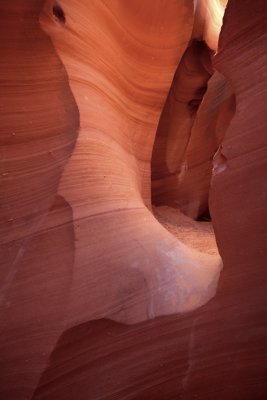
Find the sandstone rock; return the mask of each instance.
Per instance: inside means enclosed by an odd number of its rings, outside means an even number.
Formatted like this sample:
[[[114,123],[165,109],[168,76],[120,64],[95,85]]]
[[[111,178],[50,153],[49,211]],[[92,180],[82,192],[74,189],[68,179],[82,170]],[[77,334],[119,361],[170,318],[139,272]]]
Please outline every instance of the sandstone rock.
[[[191,131],[190,139],[183,163],[184,166],[180,179],[179,185],[176,190],[176,201],[183,212],[195,219],[199,217],[207,211],[209,199],[210,184],[213,166],[212,160],[223,140],[225,134],[235,112],[235,95],[230,85],[227,81],[220,73],[216,72],[209,81],[208,88],[199,109]]]
[[[163,110],[157,131],[152,160],[152,199],[154,204],[166,204],[180,206],[184,206],[180,201],[180,185],[184,178],[187,167],[187,152],[191,137],[192,128],[197,115],[198,109],[206,89],[208,81],[212,73],[211,59],[212,53],[204,42],[193,41],[185,53],[180,63],[173,81],[171,89]]]
[[[216,296],[208,302],[215,294],[221,265],[220,256],[210,254],[200,242],[182,240],[179,224],[188,224],[194,233],[203,232],[196,223],[166,207],[157,211],[165,225],[175,221],[175,229],[167,231],[152,214],[150,166],[158,123],[176,71],[184,71],[187,59],[195,64],[195,79],[186,80],[186,74],[182,74],[179,90],[185,85],[186,101],[195,100],[195,88],[203,88],[213,71],[208,63],[212,53],[204,43],[194,41],[203,38],[213,51],[217,50],[218,29],[213,30],[213,19],[203,18],[203,4],[196,5],[194,18],[193,2],[185,1],[64,0],[52,2],[14,0],[0,5],[1,53],[3,60],[0,72],[3,108],[1,130],[1,254],[2,260],[1,278],[0,397],[7,400],[138,399],[261,399],[266,397],[266,287],[264,278],[266,230],[264,225],[266,196],[265,179],[266,147],[264,106],[267,94],[265,87],[266,29],[267,6],[263,0],[255,0],[252,13],[251,2],[230,0],[214,65],[216,72],[196,103],[191,103],[190,128],[186,133],[186,151],[175,154],[175,134],[167,147],[166,159],[153,159],[160,175],[163,162],[181,178],[172,195],[183,211],[195,218],[207,207],[211,170],[211,158],[214,154],[210,205],[218,248],[225,266]]]

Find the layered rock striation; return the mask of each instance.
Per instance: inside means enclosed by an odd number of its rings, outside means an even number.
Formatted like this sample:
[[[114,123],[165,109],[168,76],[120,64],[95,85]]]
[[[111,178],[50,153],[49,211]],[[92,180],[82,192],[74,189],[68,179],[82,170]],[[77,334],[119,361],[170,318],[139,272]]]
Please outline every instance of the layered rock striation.
[[[250,2],[229,0],[218,48],[218,37],[225,1],[151,1],[93,0],[29,1],[15,0],[0,6],[1,53],[3,62],[0,67],[2,109],[1,122],[1,278],[0,397],[7,400],[50,399],[173,399],[180,398],[223,399],[262,399],[267,390],[263,370],[266,366],[266,289],[263,278],[266,259],[265,205],[266,201],[265,172],[266,155],[264,106],[266,97],[265,82],[266,35],[265,24],[267,6],[263,0],[255,0],[253,15]],[[195,222],[209,207],[211,212],[220,257],[217,253],[210,225]],[[224,267],[218,291],[214,298],[223,261]],[[153,211],[152,203],[166,206]]]

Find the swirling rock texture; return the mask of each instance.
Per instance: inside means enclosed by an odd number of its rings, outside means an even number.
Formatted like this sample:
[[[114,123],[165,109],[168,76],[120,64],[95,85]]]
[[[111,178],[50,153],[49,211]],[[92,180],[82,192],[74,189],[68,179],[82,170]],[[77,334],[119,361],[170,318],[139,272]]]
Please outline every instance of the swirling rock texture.
[[[217,47],[218,36],[223,8],[221,2],[204,0],[195,3],[196,10],[191,42],[185,52],[174,77],[158,126],[152,159],[152,196],[154,204],[158,205],[167,204],[180,209],[187,215],[193,218],[199,218],[204,214],[208,214],[208,201],[213,157],[223,139],[226,130],[235,112],[235,96],[230,83],[217,71],[213,71],[212,60]]]
[[[265,181],[266,161],[266,122],[264,108],[266,101],[266,27],[267,5],[265,0],[248,0],[229,0],[217,50],[222,11],[225,1],[114,0],[62,0],[58,3],[38,0],[15,0],[0,5],[1,55],[3,60],[0,67],[1,87],[1,280],[0,397],[6,400],[45,399],[200,399],[264,399],[267,392],[266,370],[267,364],[266,291],[265,277],[267,232],[265,227],[267,190]],[[210,207],[218,247],[224,266],[216,296],[214,297],[222,264],[216,248],[210,222],[194,222]],[[164,206],[151,208],[151,187],[153,203]]]
[[[225,133],[235,111],[235,95],[228,81],[217,70],[211,77],[200,63],[201,57],[195,55],[196,70],[191,62],[190,69],[181,72],[181,77],[175,77],[159,123],[152,159],[152,195],[154,204],[158,205],[165,204],[178,208],[187,215],[195,219],[207,214],[210,184],[212,172],[212,160],[222,141]],[[204,49],[206,56],[210,58],[207,48],[203,42],[194,42],[185,54],[184,60],[188,56],[190,51],[199,48]],[[182,69],[183,62],[181,62],[177,71],[178,75]],[[184,95],[176,96],[175,90]],[[170,117],[174,111],[174,117]]]

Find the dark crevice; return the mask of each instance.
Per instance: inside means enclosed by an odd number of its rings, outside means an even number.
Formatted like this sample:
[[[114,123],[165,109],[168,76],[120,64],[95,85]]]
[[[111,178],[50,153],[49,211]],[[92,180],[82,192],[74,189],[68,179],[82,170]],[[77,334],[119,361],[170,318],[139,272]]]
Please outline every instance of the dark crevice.
[[[59,4],[57,3],[55,3],[53,7],[53,14],[55,18],[60,24],[64,25],[66,23],[66,19],[65,14],[63,10]]]
[[[225,133],[235,112],[235,97],[232,87],[224,76],[218,72],[213,72],[212,65],[214,54],[203,41],[192,41],[186,50],[179,64],[160,118],[153,149],[151,165],[151,197],[153,206],[168,206],[177,209],[187,216],[197,221],[211,221],[209,209],[209,192],[212,175],[223,172],[227,167],[226,161],[218,150],[224,138]]]
[[[156,135],[152,156],[151,166],[152,184],[152,201],[154,205],[166,204],[176,204],[177,192],[180,180],[186,169],[186,165],[185,158],[190,141],[192,128],[199,108],[203,98],[207,90],[208,81],[211,77],[213,52],[208,47],[204,41],[191,41],[182,58],[178,66],[167,98],[161,115]]]
[[[211,217],[210,212],[208,207],[207,210],[199,216],[196,220],[196,221],[203,222],[209,222],[211,221]]]

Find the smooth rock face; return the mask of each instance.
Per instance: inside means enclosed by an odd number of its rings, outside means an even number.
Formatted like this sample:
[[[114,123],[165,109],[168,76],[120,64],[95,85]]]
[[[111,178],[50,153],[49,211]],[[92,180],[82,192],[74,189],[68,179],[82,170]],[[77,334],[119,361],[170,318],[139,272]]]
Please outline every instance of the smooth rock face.
[[[228,0],[194,0],[194,8],[195,14],[194,25],[192,34],[193,38],[200,40],[204,40],[207,44],[210,49],[217,51],[218,45],[219,36],[222,24],[222,20],[224,15],[225,8],[227,4]]]
[[[49,2],[45,5],[41,18],[41,26],[50,36],[68,72],[71,87],[80,112],[80,129],[75,148],[60,182],[59,192],[71,206],[73,211],[75,236],[75,263],[67,323],[71,326],[90,320],[105,317],[124,323],[135,323],[161,315],[189,311],[203,304],[214,296],[221,266],[220,257],[196,252],[180,243],[161,226],[144,205],[150,206],[150,160],[158,122],[176,67],[190,39],[193,25],[193,4],[184,1],[176,2],[155,2],[151,0],[142,6],[138,0],[126,4],[122,1],[61,2],[63,21]],[[75,53],[72,48],[79,49]]]
[[[212,64],[214,53],[217,49],[220,28],[226,2],[217,0],[194,1],[195,9],[195,15],[191,41],[176,71],[168,97],[164,106],[157,131],[152,158],[152,200],[155,205],[162,205],[166,204],[180,209],[187,215],[195,219],[200,217],[208,211],[208,202],[212,165],[212,159],[220,144],[235,111],[235,96],[230,85],[220,73],[214,71]]]
[[[266,29],[267,4],[265,0],[243,1],[230,0],[213,69],[210,60],[217,48],[218,26],[205,10],[221,10],[226,1],[194,2],[186,1],[63,0],[59,2],[14,0],[0,5],[1,54],[3,58],[0,69],[2,114],[1,135],[1,274],[0,399],[11,400],[166,399],[264,399],[267,394],[267,330],[265,268],[267,263],[266,242],[266,121],[264,109],[266,102]],[[162,207],[155,212],[158,220],[152,215],[150,167],[154,173],[164,178],[157,194],[152,182],[152,194],[166,204],[174,205],[195,219],[207,209],[209,196],[216,238],[224,267],[217,294],[214,298],[222,262],[216,251],[205,250],[205,243],[194,240],[194,234],[205,231],[197,223],[171,209]],[[183,98],[185,106],[180,115],[170,100],[173,86]],[[182,226],[196,227],[190,238],[181,235]],[[186,125],[187,130],[174,129],[177,118]],[[179,178],[172,186],[167,179],[170,171]],[[159,150],[163,142],[167,152]],[[188,77],[188,64],[193,74]],[[176,227],[169,229],[170,220]]]
[[[220,145],[235,111],[235,96],[231,86],[217,70],[209,80],[207,90],[203,98],[203,83],[199,84],[200,74],[199,61],[197,57],[198,69],[194,71],[196,82],[189,75],[187,90],[184,90],[184,99],[174,98],[173,91],[171,90],[162,114],[157,133],[152,161],[152,200],[155,205],[166,204],[178,208],[187,215],[195,219],[199,217],[207,211],[211,178],[213,166],[212,160]],[[207,72],[203,82],[207,83],[208,76]],[[195,104],[195,109],[189,108],[189,104]],[[173,86],[177,85],[178,79],[174,79]],[[195,99],[199,93],[201,99]],[[194,102],[188,99],[195,98]],[[191,84],[192,90],[188,90]],[[177,72],[180,70],[181,62]],[[175,112],[172,117],[173,108]],[[185,78],[180,80],[184,82]]]
[[[0,68],[1,86],[1,189],[0,199],[1,231],[0,313],[1,317],[0,364],[0,397],[4,399],[29,399],[38,382],[41,371],[46,367],[48,357],[65,325],[64,312],[71,285],[74,256],[74,233],[72,225],[72,210],[66,201],[57,194],[60,177],[74,147],[79,125],[79,112],[70,89],[65,68],[56,53],[50,40],[41,28],[38,19],[42,6],[41,1],[14,1],[0,5],[1,56],[2,60]]]
[[[200,106],[191,131],[190,141],[188,145],[184,161],[184,171],[181,177],[179,186],[176,190],[177,196],[177,201],[182,211],[193,218],[201,217],[207,211],[209,199],[210,184],[213,167],[213,158],[221,144],[226,132],[235,112],[235,95],[229,83],[221,74],[216,71],[209,81],[207,91]]]
[[[187,163],[186,156],[188,147],[191,140],[191,133],[197,114],[198,109],[206,90],[208,81],[211,76],[212,72],[211,60],[212,52],[203,41],[193,41],[185,53],[180,63],[176,73],[166,102],[162,113],[157,132],[152,159],[152,199],[154,204],[168,204],[176,206],[183,206],[179,202],[180,193],[179,188],[180,184],[183,180],[187,167]]]

